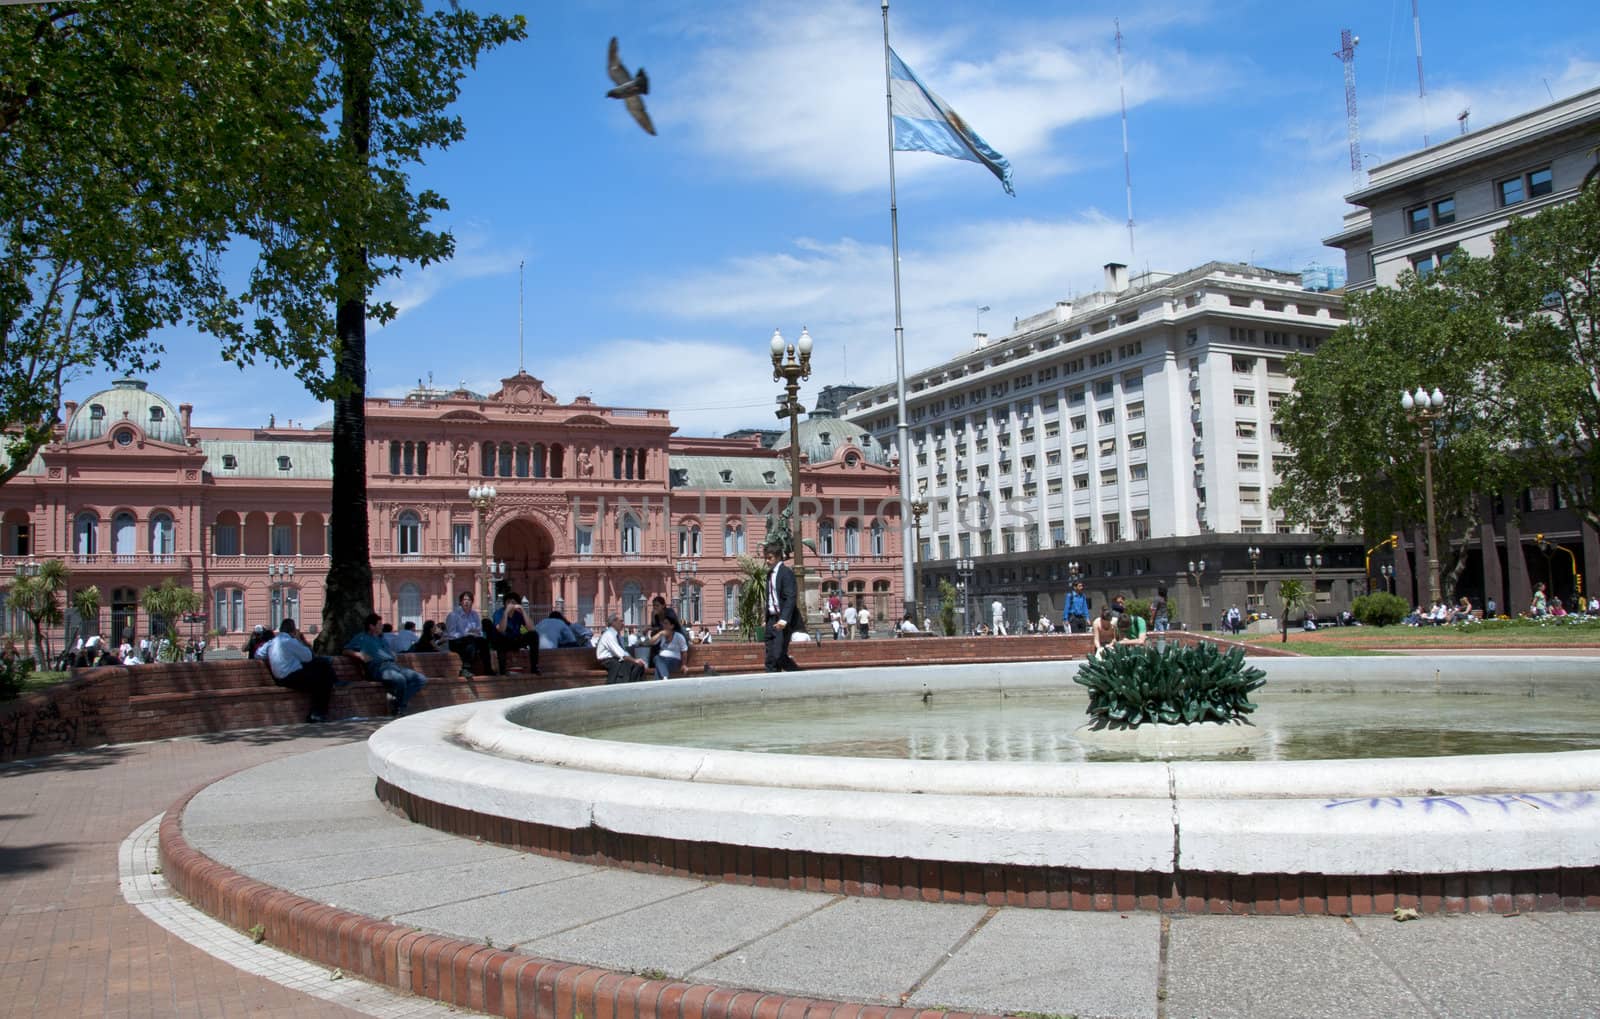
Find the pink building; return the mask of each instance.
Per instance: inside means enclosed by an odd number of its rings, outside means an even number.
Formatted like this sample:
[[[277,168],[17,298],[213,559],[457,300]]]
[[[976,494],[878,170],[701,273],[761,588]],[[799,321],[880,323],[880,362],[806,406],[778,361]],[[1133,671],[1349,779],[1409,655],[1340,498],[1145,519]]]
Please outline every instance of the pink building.
[[[397,622],[444,618],[459,591],[481,591],[484,558],[503,585],[524,595],[539,613],[560,605],[570,617],[595,623],[615,609],[631,621],[648,621],[648,598],[661,593],[675,602],[684,619],[712,624],[735,616],[740,554],[755,554],[790,491],[787,449],[765,449],[758,439],[677,438],[666,410],[601,407],[582,397],[563,404],[530,375],[518,373],[492,395],[420,389],[403,398],[367,400],[368,509],[377,611]],[[330,427],[200,428],[190,425],[190,404],[174,404],[136,380],[123,380],[81,402],[66,401],[55,437],[25,470],[0,488],[1,578],[32,562],[61,557],[72,571],[71,589],[97,584],[103,601],[99,628],[115,640],[149,630],[137,603],[140,591],[171,575],[205,595],[206,628],[234,634],[290,615],[314,632],[321,618],[331,471]],[[883,449],[842,419],[815,417],[802,423],[804,530],[822,552],[822,570],[808,552],[813,591],[839,580],[884,619],[900,605],[900,522],[895,471]],[[470,486],[494,486],[497,498],[481,513],[467,497]],[[7,633],[29,630],[19,613],[6,609]]]

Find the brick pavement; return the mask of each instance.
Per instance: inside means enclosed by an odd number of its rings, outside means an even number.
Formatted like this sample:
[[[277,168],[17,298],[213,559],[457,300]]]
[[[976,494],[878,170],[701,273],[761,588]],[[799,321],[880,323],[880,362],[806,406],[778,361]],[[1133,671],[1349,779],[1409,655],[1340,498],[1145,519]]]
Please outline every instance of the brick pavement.
[[[150,922],[123,900],[118,883],[118,845],[132,831],[199,783],[282,756],[366,737],[373,725],[351,723],[320,727],[299,726],[99,748],[0,766],[0,997],[0,1019],[64,1016],[108,1017],[229,1016],[276,1017],[354,1017],[358,1014],[240,971],[187,944]]]

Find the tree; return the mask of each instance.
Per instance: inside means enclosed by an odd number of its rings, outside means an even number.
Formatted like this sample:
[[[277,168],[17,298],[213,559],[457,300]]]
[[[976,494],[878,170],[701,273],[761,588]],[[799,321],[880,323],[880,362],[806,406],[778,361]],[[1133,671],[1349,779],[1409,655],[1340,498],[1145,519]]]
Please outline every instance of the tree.
[[[1315,526],[1326,533],[1388,534],[1425,518],[1423,444],[1432,439],[1434,492],[1447,594],[1464,568],[1466,543],[1480,519],[1481,495],[1526,484],[1530,467],[1507,440],[1513,411],[1505,395],[1509,372],[1505,325],[1483,294],[1488,279],[1488,264],[1459,253],[1425,279],[1407,271],[1395,285],[1350,296],[1348,320],[1311,355],[1290,357],[1289,370],[1295,383],[1274,418],[1291,456],[1273,460],[1281,479],[1270,499],[1292,523]],[[1446,407],[1430,428],[1400,408],[1401,392],[1419,385],[1449,393]]]
[[[100,592],[97,585],[88,585],[71,593],[70,602],[78,620],[79,632],[98,633],[99,613],[101,603]],[[74,642],[75,634],[69,633],[65,636],[69,646]]]
[[[939,583],[940,607],[940,622],[946,636],[955,636],[957,631],[956,612],[956,604],[958,596],[958,589],[947,580],[941,579]]]
[[[1281,643],[1287,643],[1288,621],[1290,612],[1307,607],[1311,604],[1311,595],[1303,583],[1295,579],[1285,579],[1280,581],[1280,599],[1282,607],[1280,617]]]
[[[200,593],[190,588],[178,586],[174,578],[168,577],[158,586],[145,587],[141,593],[140,603],[146,614],[152,646],[161,660],[176,661],[181,651],[176,632],[176,623],[185,616],[197,612],[203,603]],[[167,638],[164,643],[160,639],[164,633],[156,628],[159,621]]]
[[[741,635],[748,640],[759,640],[763,638],[765,626],[765,615],[768,593],[769,572],[763,559],[742,555],[738,560],[740,575],[740,590],[737,605],[737,612]]]
[[[9,593],[10,604],[24,613],[33,626],[37,666],[41,669],[46,668],[49,660],[43,627],[61,624],[63,614],[59,596],[66,587],[70,578],[70,571],[60,559],[51,559],[41,563],[37,574],[19,577],[13,584]]]
[[[0,464],[0,484],[26,468],[50,433],[65,382],[96,362],[134,372],[153,365],[160,349],[151,331],[187,320],[203,328],[235,317],[240,309],[228,297],[219,265],[230,234],[257,205],[247,197],[258,186],[263,154],[278,151],[307,130],[303,98],[310,94],[320,56],[295,27],[305,3],[241,0],[175,5],[159,0],[121,0],[108,4],[53,3],[8,10],[0,20],[0,290],[0,429],[5,432],[5,462]],[[221,330],[224,357],[251,341],[250,329]]]
[[[1512,433],[1519,454],[1535,477],[1564,486],[1577,512],[1592,526],[1600,526],[1600,374],[1600,175],[1591,174],[1574,200],[1514,219],[1496,236],[1487,289],[1495,311],[1507,320],[1506,399],[1515,412]]]

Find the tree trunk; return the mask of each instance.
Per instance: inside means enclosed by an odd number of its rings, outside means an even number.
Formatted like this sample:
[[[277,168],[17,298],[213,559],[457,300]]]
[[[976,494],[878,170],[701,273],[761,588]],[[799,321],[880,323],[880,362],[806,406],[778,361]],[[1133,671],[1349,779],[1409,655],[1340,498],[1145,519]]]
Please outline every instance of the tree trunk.
[[[362,629],[363,616],[372,611],[373,598],[366,488],[364,399],[366,378],[365,349],[365,317],[368,282],[363,210],[349,210],[337,225],[334,243],[339,252],[337,288],[335,388],[332,445],[332,501],[330,513],[330,564],[326,582],[321,631],[315,644],[321,653],[334,653]],[[360,4],[341,25],[340,58],[343,95],[341,134],[347,157],[365,174],[369,157],[373,52],[370,17]]]

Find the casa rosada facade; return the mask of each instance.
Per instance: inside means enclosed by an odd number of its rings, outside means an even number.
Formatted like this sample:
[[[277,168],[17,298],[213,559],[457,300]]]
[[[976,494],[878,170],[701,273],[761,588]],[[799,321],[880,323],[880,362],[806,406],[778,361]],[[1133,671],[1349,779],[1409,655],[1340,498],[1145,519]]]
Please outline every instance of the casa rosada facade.
[[[563,404],[532,376],[519,371],[491,395],[429,389],[366,402],[367,502],[376,610],[395,623],[443,619],[461,591],[483,592],[486,573],[544,613],[558,606],[570,617],[596,625],[615,610],[631,623],[647,622],[650,597],[667,596],[685,621],[713,626],[737,616],[741,555],[755,555],[791,491],[787,443],[768,449],[758,439],[680,438],[666,410],[603,407],[582,396]],[[0,488],[4,583],[39,561],[61,558],[72,572],[68,590],[97,585],[102,616],[88,625],[116,641],[149,632],[138,595],[169,576],[203,594],[206,618],[177,627],[183,636],[203,629],[231,635],[292,616],[314,633],[322,615],[332,469],[330,427],[209,428],[191,425],[191,405],[172,403],[137,380],[124,380],[79,402],[65,401],[55,436],[24,470]],[[807,551],[811,592],[843,588],[884,618],[900,600],[901,525],[896,468],[886,450],[843,420],[814,416],[801,423],[803,528],[825,561]],[[8,605],[4,612],[8,632],[29,632],[28,621]],[[479,508],[468,496],[474,486],[494,486],[493,504]]]

